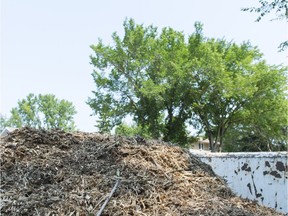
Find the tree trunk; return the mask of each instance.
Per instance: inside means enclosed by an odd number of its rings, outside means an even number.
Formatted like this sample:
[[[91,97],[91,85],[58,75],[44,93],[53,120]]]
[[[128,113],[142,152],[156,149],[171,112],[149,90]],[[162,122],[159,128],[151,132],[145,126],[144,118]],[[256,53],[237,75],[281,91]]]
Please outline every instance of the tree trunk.
[[[210,130],[208,133],[209,144],[211,153],[212,152],[216,152],[215,151],[213,143],[213,136]]]
[[[171,136],[173,133],[173,110],[172,106],[167,106],[168,114],[167,118],[167,122],[165,126],[166,128],[166,130],[164,134],[164,141],[166,141],[166,142],[171,140]]]
[[[221,135],[219,141],[220,143],[218,151],[219,152],[223,151],[222,150],[223,139],[223,135]]]

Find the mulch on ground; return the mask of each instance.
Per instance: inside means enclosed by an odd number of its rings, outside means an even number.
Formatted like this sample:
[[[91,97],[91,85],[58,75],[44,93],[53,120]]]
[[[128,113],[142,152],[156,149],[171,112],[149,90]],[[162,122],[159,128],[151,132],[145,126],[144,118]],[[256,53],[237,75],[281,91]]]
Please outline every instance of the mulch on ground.
[[[226,185],[224,181],[213,173],[210,167],[201,162],[182,148],[151,140],[149,141],[141,139],[80,132],[67,133],[59,130],[39,130],[28,128],[22,128],[14,131],[7,136],[1,139],[0,150],[0,158],[1,166],[0,209],[1,215],[45,215],[49,216],[56,215],[97,215],[102,207],[102,215],[170,215],[174,216],[185,215],[284,215],[276,212],[272,209],[261,206],[254,202],[236,197]],[[112,188],[116,189],[115,193],[111,194]],[[112,195],[108,203],[108,195]],[[106,201],[107,205],[103,206]]]

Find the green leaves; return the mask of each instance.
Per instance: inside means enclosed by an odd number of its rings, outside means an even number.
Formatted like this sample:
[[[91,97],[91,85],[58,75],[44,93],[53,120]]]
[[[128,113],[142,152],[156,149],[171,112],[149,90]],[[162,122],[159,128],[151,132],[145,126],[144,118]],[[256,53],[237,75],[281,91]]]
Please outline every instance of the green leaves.
[[[50,129],[57,128],[65,130],[75,130],[75,125],[73,120],[73,116],[76,112],[74,107],[72,103],[65,100],[59,100],[53,95],[41,95],[36,96],[33,94],[29,94],[26,99],[18,100],[18,107],[12,108],[11,112],[11,116],[6,122],[6,126],[22,127],[25,126],[37,128],[43,128]]]
[[[230,129],[248,123],[245,119],[249,117],[255,107],[267,108],[281,98],[284,100],[285,73],[287,69],[280,66],[270,66],[265,63],[259,50],[248,42],[244,42],[239,45],[222,39],[206,38],[203,34],[203,27],[201,23],[195,23],[195,32],[186,39],[184,33],[176,31],[171,28],[164,28],[159,34],[156,27],[150,26],[136,25],[133,19],[124,21],[125,36],[122,38],[113,32],[114,45],[104,46],[100,39],[98,44],[91,46],[95,53],[90,59],[96,70],[92,73],[95,83],[94,97],[88,99],[88,103],[99,120],[98,126],[101,131],[108,132],[114,127],[120,124],[126,116],[132,116],[137,127],[144,128],[151,137],[157,138],[161,137],[165,140],[183,144],[188,142],[188,133],[185,128],[192,124],[200,130],[204,130],[211,141],[211,150],[218,141],[222,144],[226,132]],[[261,105],[257,101],[261,100]],[[272,111],[269,115],[274,115]]]
[[[183,33],[174,31],[172,28],[164,28],[159,36],[156,27],[150,26],[146,27],[135,24],[134,20],[125,20],[124,25],[125,36],[121,39],[116,33],[113,33],[114,46],[104,46],[100,40],[98,44],[91,46],[95,54],[91,59],[91,63],[96,67],[93,76],[96,86],[94,93],[95,97],[88,99],[88,103],[92,108],[100,119],[98,127],[105,123],[105,131],[110,130],[121,121],[125,116],[129,115],[133,116],[134,121],[139,125],[147,127],[153,137],[157,138],[164,134],[163,124],[170,124],[173,114],[163,120],[163,114],[168,109],[172,112],[178,108],[184,99],[182,93],[185,86],[183,80],[185,76],[185,66],[188,59],[188,51]],[[104,98],[110,98],[108,104]],[[184,121],[189,117],[186,115]],[[106,64],[105,68],[102,67]]]

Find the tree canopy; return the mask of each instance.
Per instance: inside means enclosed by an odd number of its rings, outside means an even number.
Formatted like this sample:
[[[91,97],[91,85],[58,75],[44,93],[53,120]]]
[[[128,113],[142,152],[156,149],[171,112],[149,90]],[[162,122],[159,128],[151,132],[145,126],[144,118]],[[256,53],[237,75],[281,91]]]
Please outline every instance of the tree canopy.
[[[120,37],[117,33],[112,33],[113,45],[105,45],[100,38],[98,43],[91,46],[94,52],[91,58],[91,62],[95,68],[92,74],[95,84],[94,97],[88,99],[88,103],[99,119],[98,124],[100,131],[108,132],[115,126],[120,125],[125,117],[132,116],[136,125],[142,127],[154,138],[163,137],[164,140],[182,144],[189,142],[189,135],[187,127],[192,125],[196,128],[205,132],[210,141],[210,148],[215,151],[217,141],[222,144],[226,133],[231,129],[239,127],[244,124],[252,127],[253,124],[260,128],[264,125],[270,124],[274,129],[284,127],[287,122],[277,119],[284,117],[284,113],[277,115],[285,109],[286,98],[285,89],[287,68],[281,66],[269,66],[262,57],[262,53],[248,42],[244,42],[239,45],[233,42],[222,39],[208,38],[204,36],[202,23],[195,22],[195,32],[187,36],[182,32],[177,31],[169,27],[163,28],[159,33],[157,27],[136,24],[132,18],[124,21],[124,36]],[[261,121],[253,117],[255,110],[262,110],[265,120]]]
[[[31,93],[24,99],[18,101],[18,106],[11,109],[11,116],[7,119],[1,116],[1,126],[17,127],[17,128],[25,126],[36,128],[54,129],[73,130],[75,129],[75,125],[73,117],[76,113],[75,108],[71,102],[64,100],[60,100],[55,97],[55,95],[50,94],[42,95],[40,94],[37,96]]]

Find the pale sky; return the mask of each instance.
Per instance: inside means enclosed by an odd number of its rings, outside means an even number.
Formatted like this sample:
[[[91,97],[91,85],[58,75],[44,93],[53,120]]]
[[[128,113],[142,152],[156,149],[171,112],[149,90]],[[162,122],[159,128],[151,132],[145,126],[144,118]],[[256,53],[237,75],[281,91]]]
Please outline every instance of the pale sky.
[[[257,0],[220,0],[216,1],[210,0],[137,0],[59,0],[1,0],[1,39],[0,68],[1,73],[0,80],[0,113],[9,117],[11,108],[17,106],[17,101],[26,97],[29,93],[40,94],[53,94],[59,99],[65,99],[73,103],[78,113],[74,118],[78,129],[89,132],[96,131],[95,124],[96,117],[89,115],[93,112],[86,103],[89,96],[93,96],[91,91],[95,89],[91,74],[93,70],[89,56],[93,53],[89,46],[97,43],[99,37],[106,43],[111,42],[111,34],[116,31],[123,36],[123,23],[126,17],[134,19],[137,24],[153,25],[159,28],[159,32],[164,27],[171,27],[176,30],[183,31],[186,35],[193,34],[195,21],[201,21],[204,26],[204,33],[205,37],[223,38],[239,43],[249,40],[253,45],[258,46],[269,64],[282,64],[287,65],[287,51],[278,53],[277,46],[288,38],[288,27],[286,21],[269,21],[274,16],[263,18],[262,22],[254,22],[257,17],[254,13],[240,11],[241,7],[257,6]]]

